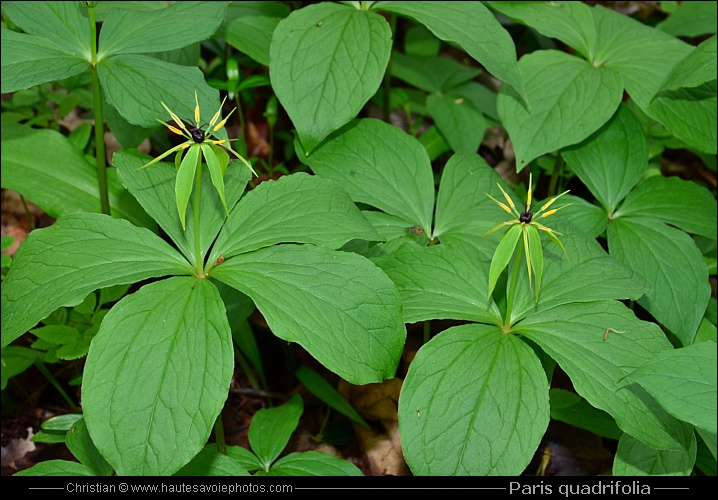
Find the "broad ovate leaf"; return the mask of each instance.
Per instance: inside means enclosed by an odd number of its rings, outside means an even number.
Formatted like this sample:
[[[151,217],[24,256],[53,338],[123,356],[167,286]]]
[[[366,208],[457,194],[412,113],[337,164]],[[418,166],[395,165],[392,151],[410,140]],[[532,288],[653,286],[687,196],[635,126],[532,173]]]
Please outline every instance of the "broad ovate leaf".
[[[718,210],[716,199],[709,190],[695,182],[684,180],[678,177],[653,176],[648,178],[639,184],[627,197],[613,217],[643,217],[658,220],[677,227],[689,233],[702,235],[715,241],[718,236]]]
[[[134,226],[127,221],[100,214],[80,213],[63,217],[50,227],[33,231],[18,250],[2,287],[2,345],[6,346],[61,306],[71,307],[81,303],[91,291],[113,285],[133,283],[145,279],[173,274],[190,274],[192,269],[188,262],[174,249],[151,231]]]
[[[512,141],[516,154],[516,168],[519,172],[532,160],[543,154],[580,142],[601,127],[614,113],[621,101],[623,89],[620,75],[604,67],[597,67],[586,61],[566,53],[553,50],[541,50],[523,56],[519,62],[531,108],[527,109],[518,95],[509,87],[501,87],[497,101],[498,111]]]
[[[677,418],[688,422],[713,434],[717,432],[716,422],[718,415],[716,409],[716,342],[707,341],[670,351],[662,351],[628,375],[630,379],[637,382],[647,390],[666,410]]]
[[[319,246],[286,244],[264,248],[229,258],[211,271],[212,277],[241,291],[253,299],[274,334],[287,341],[299,343],[323,365],[351,383],[358,384],[377,382],[394,377],[406,336],[401,310],[401,300],[395,286],[381,270],[365,258],[353,253],[334,251]]]
[[[94,443],[119,475],[166,475],[175,473],[192,459],[204,446],[227,397],[234,366],[231,334],[224,307],[217,289],[207,279],[198,280],[192,277],[174,277],[147,285],[118,302],[107,315],[92,342],[84,370],[82,400],[85,419]]]
[[[224,20],[227,9],[227,2],[177,2],[164,8],[148,12],[117,8],[112,9],[104,20],[100,34],[98,53],[98,59],[101,60],[115,54],[129,54],[163,52],[181,48],[196,42],[201,42],[211,37]]]
[[[287,445],[292,434],[296,428],[303,411],[303,400],[299,394],[294,394],[287,402],[278,407],[261,409],[254,414],[248,432],[248,438],[252,450],[260,460],[266,473],[270,467]]]
[[[403,453],[414,475],[517,475],[522,473],[535,453],[549,423],[549,403],[548,382],[540,362],[532,349],[516,336],[504,334],[497,326],[470,324],[447,329],[433,338],[417,352],[404,381],[399,401],[399,427]]]
[[[407,227],[417,225],[430,234],[434,201],[434,188],[431,164],[425,149],[418,141],[398,128],[376,119],[359,119],[349,124],[304,160],[318,176],[334,179],[350,194],[354,202],[366,203],[392,215],[400,217],[407,222]]]
[[[73,145],[63,134],[50,129],[35,129],[24,125],[3,124],[0,159],[0,172],[2,187],[16,191],[43,209],[47,214],[56,219],[64,215],[77,212],[100,212],[101,208],[96,167],[87,162],[82,150]],[[106,171],[111,214],[116,217],[122,217],[139,226],[156,229],[156,224],[118,181],[115,171],[111,168]]]
[[[637,118],[625,105],[621,105],[616,113],[604,126],[581,143],[569,147],[561,152],[566,161],[608,213],[613,213],[621,201],[638,182],[641,178],[648,162],[648,142],[643,128]]]
[[[657,449],[649,446],[629,434],[623,434],[620,439],[614,460],[612,471],[613,476],[688,476],[693,472],[696,456],[696,440],[694,435],[686,450],[673,450]]]
[[[209,260],[213,261],[221,255],[227,257],[280,243],[311,243],[337,249],[351,239],[358,238],[369,240],[379,240],[378,235],[344,191],[332,181],[303,173],[298,173],[275,180],[264,182],[247,194],[233,209],[214,246]]]
[[[664,410],[639,384],[626,382],[625,377],[658,353],[673,349],[658,325],[638,320],[629,308],[614,300],[561,305],[529,316],[514,327],[515,331],[531,339],[556,361],[569,376],[576,391],[593,406],[611,414],[621,429],[654,448],[683,451],[688,449],[693,435],[692,427],[676,419]]]
[[[495,323],[501,323],[501,315],[495,303],[487,298],[487,289],[488,277],[485,263],[477,264],[472,254],[473,248],[465,244],[422,246],[411,243],[405,243],[392,252],[372,259],[391,279],[396,285],[401,295],[405,323],[411,323],[434,319],[448,319]]]
[[[78,55],[60,47],[53,41],[41,36],[23,34],[3,28],[1,32],[1,41],[3,48],[3,52],[1,60],[1,86],[2,93],[9,93],[25,89],[47,82],[71,77],[88,70],[90,66],[88,61]]]
[[[608,241],[609,251],[612,256],[641,275],[651,285],[652,291],[639,299],[639,303],[658,321],[678,336],[682,343],[687,346],[691,344],[702,318],[711,294],[706,264],[696,245],[689,235],[652,218],[627,216],[615,219],[608,225]]]
[[[387,21],[375,12],[354,9],[338,4],[324,2],[297,9],[278,24],[273,34],[270,50],[270,76],[273,89],[295,126],[304,151],[308,155],[332,132],[356,117],[360,110],[379,88],[390,56],[391,46],[391,30]]]
[[[509,85],[525,100],[528,96],[516,60],[516,48],[508,31],[499,23],[494,14],[480,2],[440,1],[385,1],[377,4],[376,9],[410,17],[427,28],[441,40],[456,43],[473,58],[484,66],[490,73]]]

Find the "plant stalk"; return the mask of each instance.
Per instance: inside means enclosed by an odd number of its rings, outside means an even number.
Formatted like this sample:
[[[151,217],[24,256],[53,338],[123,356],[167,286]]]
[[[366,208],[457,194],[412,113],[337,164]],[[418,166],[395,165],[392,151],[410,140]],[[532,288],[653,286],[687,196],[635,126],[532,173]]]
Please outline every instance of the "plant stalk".
[[[383,119],[386,123],[390,123],[390,103],[391,81],[391,74],[392,58],[390,57],[386,69],[382,85],[383,87],[383,101],[382,105],[383,109]],[[397,18],[395,14],[391,14],[390,19],[390,25],[392,40],[394,39],[396,31]]]
[[[557,154],[549,185],[547,197],[551,197],[557,195],[557,186],[561,171],[563,170],[564,161],[560,153]]]
[[[78,407],[69,396],[58,381],[47,368],[42,361],[39,360],[34,363],[39,370],[47,379],[58,391],[63,398],[68,403],[74,413],[82,413]]]
[[[218,453],[226,455],[227,454],[226,445],[223,426],[222,412],[221,410],[216,420],[214,428],[215,432],[215,436],[217,448]]]
[[[88,6],[88,11],[91,35],[91,76],[92,82],[95,134],[95,152],[101,208],[102,213],[110,216],[110,207],[107,182],[105,158],[106,154],[104,138],[104,119],[102,105],[102,99],[101,88],[97,71],[97,40],[96,26],[93,6]]]

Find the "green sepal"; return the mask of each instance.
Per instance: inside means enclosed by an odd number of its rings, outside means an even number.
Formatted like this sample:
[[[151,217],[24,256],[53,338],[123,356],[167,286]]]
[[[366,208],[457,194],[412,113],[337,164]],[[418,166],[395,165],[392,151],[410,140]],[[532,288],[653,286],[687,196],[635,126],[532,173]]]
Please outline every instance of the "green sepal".
[[[524,233],[528,242],[527,263],[530,263],[529,278],[531,275],[531,269],[533,269],[533,273],[535,277],[535,285],[536,301],[538,302],[542,277],[544,260],[543,259],[543,250],[541,244],[541,240],[538,231],[534,226],[526,225]]]
[[[190,146],[181,164],[177,174],[175,188],[176,202],[179,215],[183,230],[185,229],[185,221],[187,208],[194,182],[194,177],[200,161],[200,148],[196,146]]]
[[[489,276],[488,298],[490,298],[497,281],[502,271],[508,264],[520,237],[521,233],[521,226],[517,224],[508,229],[500,241],[493,256],[490,267]]]
[[[224,190],[224,172],[214,151],[208,143],[202,143],[201,147],[203,155],[207,164],[212,182],[216,189],[225,210],[228,219],[229,217],[229,212],[225,201]]]

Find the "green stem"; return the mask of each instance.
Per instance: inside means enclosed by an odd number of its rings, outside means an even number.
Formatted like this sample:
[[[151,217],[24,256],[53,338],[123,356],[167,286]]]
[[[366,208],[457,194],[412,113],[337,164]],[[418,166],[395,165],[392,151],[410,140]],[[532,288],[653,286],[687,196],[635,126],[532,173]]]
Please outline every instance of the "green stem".
[[[221,411],[217,418],[214,426],[217,449],[218,453],[226,455],[227,454],[226,445],[223,426],[222,415]]]
[[[557,154],[553,171],[551,177],[547,197],[551,197],[557,195],[557,185],[564,163],[562,156],[558,152]]]
[[[391,74],[392,58],[390,58],[386,68],[383,83],[383,119],[386,123],[390,123],[390,103],[391,81]],[[394,39],[396,31],[397,18],[395,14],[391,14],[390,19],[390,27],[393,40]]]
[[[260,390],[264,387],[261,387],[259,382],[251,367],[249,362],[242,353],[236,345],[234,346],[235,358],[243,371],[247,377],[248,380],[253,389]]]
[[[25,199],[24,196],[20,195],[20,198],[28,219],[30,223],[31,227],[31,229],[35,229],[36,224],[35,223],[35,219],[33,215],[30,211],[28,207]]]
[[[110,208],[106,173],[104,131],[104,121],[102,105],[102,98],[101,89],[97,72],[97,55],[96,26],[94,14],[94,7],[88,5],[88,11],[91,35],[91,72],[93,96],[93,105],[95,128],[95,150],[100,200],[102,213],[110,215]]]
[[[509,285],[507,292],[507,301],[505,321],[504,327],[506,332],[511,327],[511,317],[514,295],[520,267],[521,261],[523,254],[523,247],[520,243],[517,247],[516,257],[515,258]]]
[[[423,327],[423,343],[426,344],[430,339],[430,320],[428,320],[424,322]]]
[[[41,373],[46,377],[50,384],[54,386],[69,405],[74,413],[82,413],[78,407],[72,400],[57,380],[47,368],[42,361],[36,361],[35,364]]]
[[[205,276],[203,268],[203,261],[201,253],[200,230],[200,212],[201,190],[201,186],[202,172],[201,168],[202,164],[202,157],[201,153],[198,157],[196,169],[195,190],[193,211],[194,225],[195,255],[197,276],[201,278]]]

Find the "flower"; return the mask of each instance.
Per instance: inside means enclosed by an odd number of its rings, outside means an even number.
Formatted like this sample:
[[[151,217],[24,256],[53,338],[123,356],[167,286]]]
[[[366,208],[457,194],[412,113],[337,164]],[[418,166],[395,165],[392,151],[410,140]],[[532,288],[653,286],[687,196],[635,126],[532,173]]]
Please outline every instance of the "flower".
[[[175,189],[177,206],[183,229],[185,228],[185,216],[187,207],[197,171],[201,166],[201,157],[203,156],[208,167],[211,179],[219,195],[228,217],[229,215],[224,196],[224,175],[228,162],[228,157],[223,151],[229,151],[247,166],[255,176],[257,175],[249,162],[230,148],[226,148],[224,144],[237,139],[213,139],[214,134],[224,127],[229,117],[237,108],[233,109],[226,118],[220,120],[222,107],[227,97],[222,102],[219,109],[207,124],[199,125],[201,119],[197,93],[195,89],[195,103],[194,122],[191,120],[183,121],[161,101],[162,106],[166,109],[172,119],[179,128],[157,119],[161,123],[172,132],[185,137],[187,141],[174,147],[142,166],[138,170],[146,168],[161,160],[171,154],[177,152],[175,161],[178,171]]]
[[[486,237],[504,226],[509,228],[503,236],[494,254],[491,264],[489,275],[489,287],[488,296],[490,297],[500,274],[508,264],[520,237],[523,236],[523,248],[525,252],[530,286],[532,286],[532,274],[535,278],[536,286],[536,301],[538,301],[543,265],[543,253],[538,230],[542,231],[547,234],[549,238],[563,250],[568,260],[568,255],[558,237],[562,234],[537,222],[536,219],[543,219],[570,205],[570,204],[548,210],[557,199],[569,192],[568,190],[554,197],[542,206],[537,213],[532,213],[532,175],[530,175],[527,199],[523,212],[519,213],[513,201],[498,183],[497,184],[508,204],[504,204],[487,193],[487,196],[497,203],[503,210],[514,216],[514,220],[503,222],[482,235]]]

